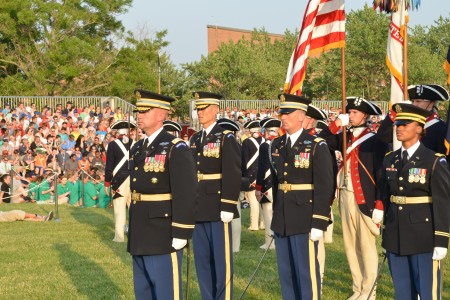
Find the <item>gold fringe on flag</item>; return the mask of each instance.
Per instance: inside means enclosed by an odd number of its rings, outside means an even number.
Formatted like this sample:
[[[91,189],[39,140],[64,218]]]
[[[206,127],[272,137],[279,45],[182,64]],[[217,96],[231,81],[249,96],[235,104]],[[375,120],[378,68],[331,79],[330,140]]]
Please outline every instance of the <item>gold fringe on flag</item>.
[[[384,12],[389,13],[398,11],[398,8],[401,1],[405,1],[405,5],[406,9],[417,10],[421,3],[421,0],[374,0],[373,2],[374,8]]]

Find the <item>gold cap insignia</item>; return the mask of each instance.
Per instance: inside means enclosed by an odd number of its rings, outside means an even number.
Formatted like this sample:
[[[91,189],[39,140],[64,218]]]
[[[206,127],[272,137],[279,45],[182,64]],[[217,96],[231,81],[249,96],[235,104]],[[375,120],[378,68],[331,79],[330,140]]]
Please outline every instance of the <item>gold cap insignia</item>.
[[[280,97],[280,102],[283,103],[285,102],[285,97],[286,96],[282,95]]]
[[[140,92],[136,92],[136,94],[135,95],[138,100],[141,99],[141,95]]]
[[[151,181],[154,185],[155,184],[158,182],[158,179],[154,177],[151,179]]]
[[[197,92],[196,94],[195,92],[194,97],[196,100],[200,99],[200,96]]]
[[[396,108],[395,109],[397,113],[401,113],[402,111],[402,109],[400,105],[396,105]]]

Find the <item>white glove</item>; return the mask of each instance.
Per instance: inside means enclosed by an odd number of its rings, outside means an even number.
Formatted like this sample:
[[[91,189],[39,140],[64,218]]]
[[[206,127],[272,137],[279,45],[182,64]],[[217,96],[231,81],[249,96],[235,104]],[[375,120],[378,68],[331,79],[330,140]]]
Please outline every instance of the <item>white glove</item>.
[[[172,241],[172,246],[175,250],[179,250],[186,246],[187,242],[187,241],[188,240],[184,239],[173,238]]]
[[[222,211],[221,210],[220,215],[222,222],[227,223],[231,222],[233,220],[234,214],[235,213],[230,212]]]
[[[432,258],[433,260],[437,260],[439,261],[446,257],[447,252],[447,248],[441,247],[434,247],[434,249]]]
[[[381,223],[383,219],[384,214],[384,210],[374,209],[372,215],[372,219],[373,223],[377,224],[377,225]]]
[[[339,116],[337,117],[341,122],[341,126],[347,126],[349,123],[349,118],[348,114],[339,114]]]
[[[314,242],[319,240],[319,239],[323,238],[323,231],[315,228],[312,228],[310,234],[310,239]]]

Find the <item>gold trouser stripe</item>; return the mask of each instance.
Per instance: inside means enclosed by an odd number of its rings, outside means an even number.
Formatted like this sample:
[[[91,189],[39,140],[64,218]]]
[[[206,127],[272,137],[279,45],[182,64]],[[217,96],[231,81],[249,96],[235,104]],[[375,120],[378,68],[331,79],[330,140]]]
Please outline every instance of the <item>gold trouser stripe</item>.
[[[432,274],[432,300],[438,300],[438,279],[439,265],[439,261],[437,260],[433,260],[433,264],[432,269],[433,267]]]
[[[181,228],[190,229],[194,229],[195,225],[191,225],[178,223],[172,222],[172,226]]]
[[[432,198],[429,196],[413,197],[399,196],[391,195],[390,197],[390,201],[391,203],[400,204],[415,204],[432,203]]]
[[[229,223],[224,223],[224,235],[225,253],[225,257],[226,275],[225,279],[226,281],[225,294],[225,298],[226,300],[231,299],[231,274],[230,253],[230,248],[229,227]]]
[[[315,264],[316,256],[315,247],[314,242],[310,239],[308,239],[309,245],[309,257],[310,273],[311,281],[312,287],[311,285],[312,291],[312,300],[317,300],[318,298],[317,282],[316,271],[316,262]]]
[[[173,282],[173,287],[174,295],[173,299],[175,300],[179,300],[179,280],[178,265],[178,261],[177,252],[172,252],[174,253],[171,253],[172,264]]]
[[[132,193],[131,196],[131,200],[134,201],[167,201],[172,199],[172,195],[171,193],[161,194],[148,194]]]
[[[232,204],[236,204],[239,202],[237,201],[229,200],[225,199],[221,199],[221,202]]]

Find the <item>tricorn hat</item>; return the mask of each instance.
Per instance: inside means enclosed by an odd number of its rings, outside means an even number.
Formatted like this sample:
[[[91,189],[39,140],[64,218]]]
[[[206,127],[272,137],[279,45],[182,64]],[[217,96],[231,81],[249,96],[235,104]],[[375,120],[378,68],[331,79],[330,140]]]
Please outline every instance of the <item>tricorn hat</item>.
[[[109,127],[113,130],[124,129],[132,128],[136,128],[136,123],[132,122],[129,123],[127,120],[120,120],[115,122]]]
[[[176,122],[169,120],[165,120],[163,123],[163,127],[166,131],[177,132],[181,132],[182,130],[182,129],[181,125]]]
[[[347,102],[346,109],[347,111],[351,109],[357,110],[367,114],[370,115],[381,115],[382,113],[381,109],[375,104],[363,98],[359,97],[347,97]]]
[[[326,120],[327,118],[327,114],[321,109],[311,104],[309,104],[305,115],[316,120]]]
[[[240,127],[239,124],[232,120],[226,118],[222,118],[218,120],[217,119],[217,124],[221,127],[226,130],[229,130],[235,132],[240,131]]]
[[[433,84],[423,84],[421,85],[412,85],[408,86],[408,94],[410,100],[419,99],[427,100],[432,101],[445,101],[449,100],[449,94],[447,90],[443,87],[439,85]]]
[[[280,128],[281,126],[281,122],[279,119],[273,118],[266,118],[260,121],[261,128]]]

